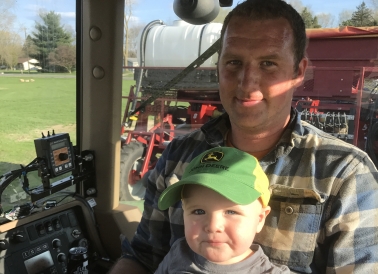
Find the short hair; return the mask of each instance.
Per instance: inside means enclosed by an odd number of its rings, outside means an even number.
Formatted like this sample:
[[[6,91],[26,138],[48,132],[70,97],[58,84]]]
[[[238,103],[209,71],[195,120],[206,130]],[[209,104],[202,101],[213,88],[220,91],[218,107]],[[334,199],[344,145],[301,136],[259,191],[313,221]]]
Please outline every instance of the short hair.
[[[225,18],[221,32],[219,56],[222,50],[224,35],[228,25],[232,17],[246,17],[255,20],[274,19],[283,18],[287,20],[292,28],[293,34],[294,69],[297,73],[299,62],[305,57],[305,53],[307,41],[304,21],[298,12],[289,4],[282,0],[246,0],[238,4]]]

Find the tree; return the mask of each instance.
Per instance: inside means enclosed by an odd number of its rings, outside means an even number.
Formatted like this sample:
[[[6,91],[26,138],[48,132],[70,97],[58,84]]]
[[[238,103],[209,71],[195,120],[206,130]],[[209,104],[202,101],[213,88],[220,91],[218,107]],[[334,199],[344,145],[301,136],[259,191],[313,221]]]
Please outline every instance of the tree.
[[[60,66],[64,68],[70,73],[71,73],[76,64],[76,47],[70,44],[60,44],[54,51],[49,53],[48,60],[51,65],[55,65]]]
[[[358,6],[356,8],[357,10],[353,13],[350,19],[346,20],[341,23],[341,26],[353,26],[357,27],[372,26],[377,25],[377,21],[373,18],[372,14],[372,10],[367,7],[364,1]]]
[[[139,33],[143,30],[144,26],[144,24],[140,23],[138,24],[134,24],[129,28],[128,47],[128,57],[137,57],[137,52],[139,43],[138,39],[139,37]]]
[[[9,66],[13,68],[17,63],[19,56],[15,56],[22,46],[20,43],[20,36],[12,31],[15,18],[15,16],[12,12],[12,10],[16,4],[16,0],[0,0],[0,56],[1,66],[5,62]]]
[[[299,12],[300,12],[305,8],[301,0],[287,0],[285,1],[289,4],[295,9]]]
[[[305,7],[302,2],[301,0],[284,0],[300,13],[301,16],[304,21],[306,29],[307,28],[319,28],[323,27],[318,23],[318,18],[315,16],[313,16],[311,11],[309,7]]]
[[[317,17],[319,24],[324,28],[329,28],[333,26],[334,24],[334,16],[332,14],[328,13],[320,13],[322,14],[318,14]]]
[[[1,59],[5,61],[12,69],[16,66],[18,62],[18,58],[19,58],[22,52],[22,46],[21,37],[17,34],[12,32],[6,31],[1,31],[0,29],[0,53]]]
[[[306,7],[305,7],[300,14],[301,16],[304,21],[306,28],[321,28],[321,26],[319,25],[317,17],[312,15],[311,11]]]
[[[352,18],[353,11],[347,10],[342,10],[339,14],[339,18],[338,23],[339,21],[339,26],[343,26],[343,22],[350,20],[351,16]]]
[[[14,6],[16,2],[16,0],[1,0],[0,3],[0,31],[4,30],[8,30],[12,28],[15,17],[15,16],[11,11],[11,10]]]
[[[124,44],[124,49],[123,53],[124,57],[124,65],[127,65],[127,60],[129,53],[128,54],[129,47],[130,27],[130,19],[132,18],[133,10],[133,9],[137,2],[137,0],[125,0],[125,4],[124,21],[124,33],[125,37]]]
[[[27,36],[24,42],[23,47],[22,46],[23,57],[29,57],[31,55],[35,55],[37,54],[37,50],[36,46],[33,41],[30,35],[27,35]]]
[[[54,11],[47,12],[40,12],[39,16],[42,20],[42,23],[36,22],[35,25],[35,30],[32,34],[32,41],[36,47],[37,53],[35,54],[30,54],[30,56],[38,60],[41,64],[42,68],[47,69],[49,64],[48,59],[50,52],[52,52],[60,45],[64,45],[71,44],[73,40],[72,36],[64,29],[60,22],[60,15],[55,13]]]

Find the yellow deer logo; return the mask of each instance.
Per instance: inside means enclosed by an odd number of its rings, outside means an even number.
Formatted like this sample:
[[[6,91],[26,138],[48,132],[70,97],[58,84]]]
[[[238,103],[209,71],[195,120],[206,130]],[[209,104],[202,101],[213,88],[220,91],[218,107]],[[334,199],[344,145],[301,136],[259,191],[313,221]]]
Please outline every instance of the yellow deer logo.
[[[224,155],[223,152],[219,152],[215,151],[216,152],[211,152],[204,155],[201,160],[201,163],[212,162],[218,162],[222,159]]]

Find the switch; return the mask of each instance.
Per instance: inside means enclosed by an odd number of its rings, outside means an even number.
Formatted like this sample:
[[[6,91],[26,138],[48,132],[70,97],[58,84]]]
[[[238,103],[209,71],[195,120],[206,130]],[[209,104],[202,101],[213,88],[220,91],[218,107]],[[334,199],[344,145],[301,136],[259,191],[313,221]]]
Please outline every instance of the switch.
[[[39,236],[43,236],[47,233],[46,232],[45,228],[43,224],[39,224],[36,226],[37,230]]]
[[[54,229],[51,222],[49,221],[45,223],[45,226],[47,233],[51,233],[55,230]]]
[[[74,213],[68,213],[68,217],[71,224],[71,227],[74,227],[78,225],[76,217]]]
[[[66,228],[70,226],[68,218],[66,214],[61,214],[59,218],[60,218],[60,222],[61,222],[63,228]]]
[[[27,227],[27,231],[29,236],[29,239],[32,241],[38,239],[38,234],[36,229],[35,226],[32,225],[32,226]]]
[[[60,230],[61,228],[62,227],[60,222],[59,219],[55,219],[54,221],[53,219],[53,226],[55,230]]]

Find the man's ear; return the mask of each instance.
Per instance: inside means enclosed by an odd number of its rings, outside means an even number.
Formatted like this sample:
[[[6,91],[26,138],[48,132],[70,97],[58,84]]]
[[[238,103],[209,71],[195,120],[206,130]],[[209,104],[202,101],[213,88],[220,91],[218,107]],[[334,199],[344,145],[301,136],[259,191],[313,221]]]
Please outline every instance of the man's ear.
[[[305,57],[299,62],[297,72],[295,77],[293,80],[293,86],[297,87],[301,85],[304,79],[305,74],[308,64],[308,59]]]
[[[271,211],[271,207],[269,206],[265,206],[267,207],[262,207],[259,216],[258,214],[259,221],[256,231],[256,233],[259,233],[262,229],[264,225],[266,217],[270,212]]]

